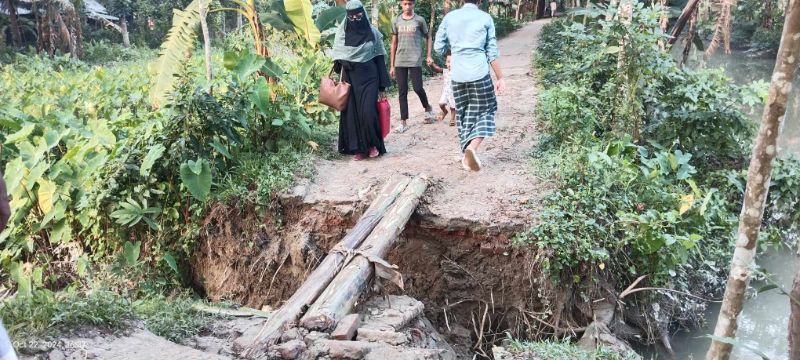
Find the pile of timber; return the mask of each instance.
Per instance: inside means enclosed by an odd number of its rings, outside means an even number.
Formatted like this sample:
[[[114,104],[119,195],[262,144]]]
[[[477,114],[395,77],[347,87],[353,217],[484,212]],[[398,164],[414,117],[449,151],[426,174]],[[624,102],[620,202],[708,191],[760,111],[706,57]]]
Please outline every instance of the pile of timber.
[[[260,354],[278,341],[284,331],[299,324],[310,330],[325,331],[332,331],[340,320],[351,312],[356,302],[376,272],[376,266],[379,273],[391,266],[383,260],[394,245],[398,237],[416,208],[429,183],[427,176],[421,174],[413,179],[399,175],[391,178],[359,220],[355,226],[328,254],[320,264],[286,303],[269,318],[244,355],[249,356]]]

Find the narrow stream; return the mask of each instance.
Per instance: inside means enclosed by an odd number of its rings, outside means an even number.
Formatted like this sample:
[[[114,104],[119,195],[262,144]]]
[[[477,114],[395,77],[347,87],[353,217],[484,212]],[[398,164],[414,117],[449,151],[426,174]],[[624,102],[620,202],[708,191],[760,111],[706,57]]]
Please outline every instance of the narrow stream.
[[[787,335],[788,319],[790,311],[789,298],[776,290],[771,290],[748,299],[738,320],[737,340],[762,352],[772,360],[787,359],[788,340]],[[752,56],[740,51],[735,51],[730,55],[719,54],[709,61],[709,67],[723,67],[728,75],[740,86],[759,79],[769,82],[775,61],[774,56]],[[716,303],[708,307],[706,318],[708,326],[673,334],[672,345],[677,359],[703,359],[711,341],[705,335],[712,334],[716,322],[720,305]],[[786,289],[791,289],[794,274],[800,265],[800,261],[795,252],[785,248],[778,250],[771,250],[757,257],[755,262],[773,277],[774,282]],[[789,102],[782,135],[779,140],[780,156],[800,156],[800,81],[796,79]],[[734,346],[733,359],[759,359],[759,356],[741,346]],[[662,353],[645,354],[645,358],[665,359]],[[751,286],[757,290],[767,283],[754,281]],[[760,121],[761,109],[752,114],[753,121]]]

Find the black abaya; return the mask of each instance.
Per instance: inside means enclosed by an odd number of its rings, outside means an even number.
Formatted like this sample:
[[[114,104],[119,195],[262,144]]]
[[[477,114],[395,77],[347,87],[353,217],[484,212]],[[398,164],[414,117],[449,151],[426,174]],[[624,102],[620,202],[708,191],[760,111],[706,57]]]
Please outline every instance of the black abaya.
[[[333,68],[338,72],[344,66],[345,80],[351,85],[347,108],[340,113],[340,122],[338,147],[339,153],[352,155],[359,154],[368,154],[370,148],[375,147],[382,154],[386,153],[378,119],[377,106],[379,91],[383,91],[390,86],[390,82],[383,56],[378,56],[364,63],[337,60]]]

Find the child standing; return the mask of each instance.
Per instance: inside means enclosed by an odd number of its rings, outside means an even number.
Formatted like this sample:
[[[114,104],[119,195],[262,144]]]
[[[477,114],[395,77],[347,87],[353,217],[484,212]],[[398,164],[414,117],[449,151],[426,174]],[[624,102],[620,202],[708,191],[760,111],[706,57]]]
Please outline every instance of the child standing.
[[[439,102],[441,112],[437,118],[441,121],[450,113],[450,120],[449,125],[454,127],[456,123],[455,116],[456,116],[455,109],[455,102],[453,94],[450,74],[451,64],[451,54],[449,50],[445,54],[445,68],[442,70],[443,74],[443,84],[442,93]]]
[[[428,124],[436,121],[422,83],[422,65],[424,59],[430,65],[433,61],[431,56],[432,38],[427,23],[421,16],[414,14],[414,0],[401,0],[402,13],[392,22],[392,37],[390,57],[390,76],[396,79],[398,83],[400,110],[401,115],[400,124],[395,131],[401,133],[407,129],[407,121],[409,117],[407,94],[409,76],[412,83],[414,91],[418,96],[426,112],[424,122]],[[423,58],[423,39],[427,40],[427,58]]]

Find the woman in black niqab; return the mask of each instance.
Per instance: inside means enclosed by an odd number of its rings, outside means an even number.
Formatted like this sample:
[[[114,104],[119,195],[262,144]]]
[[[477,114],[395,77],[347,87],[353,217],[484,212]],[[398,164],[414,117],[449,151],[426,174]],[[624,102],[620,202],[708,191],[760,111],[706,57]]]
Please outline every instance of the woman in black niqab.
[[[357,0],[351,0],[346,5],[347,15],[334,42],[333,54],[334,60],[334,72],[342,71],[342,78],[351,85],[347,108],[341,112],[338,145],[338,151],[343,154],[353,155],[353,160],[361,160],[367,157],[376,157],[386,152],[378,118],[377,105],[378,98],[383,98],[385,89],[390,86],[390,82],[384,59],[385,53],[380,32],[371,25],[362,4]]]

